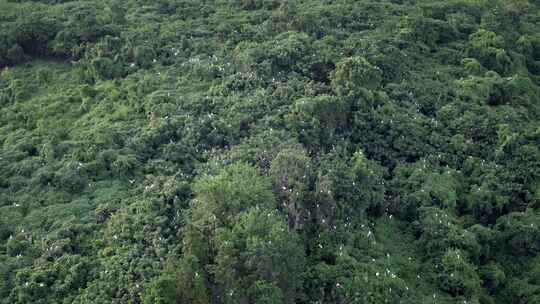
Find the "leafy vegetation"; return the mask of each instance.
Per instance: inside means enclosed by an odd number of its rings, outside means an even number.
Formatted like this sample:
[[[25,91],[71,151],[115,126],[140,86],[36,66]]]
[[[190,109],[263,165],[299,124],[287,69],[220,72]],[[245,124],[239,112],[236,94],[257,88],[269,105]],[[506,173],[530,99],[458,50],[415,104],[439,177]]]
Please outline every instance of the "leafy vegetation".
[[[0,0],[0,303],[479,303],[540,303],[540,2],[531,0],[346,0],[246,0],[224,1],[170,0],[148,1]]]

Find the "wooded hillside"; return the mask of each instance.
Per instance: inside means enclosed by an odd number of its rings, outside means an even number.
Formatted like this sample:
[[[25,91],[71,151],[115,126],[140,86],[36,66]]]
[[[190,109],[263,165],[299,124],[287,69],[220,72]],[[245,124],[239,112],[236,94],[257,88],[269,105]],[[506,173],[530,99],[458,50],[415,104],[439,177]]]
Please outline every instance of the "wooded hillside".
[[[536,0],[135,0],[0,0],[0,303],[68,303],[319,304],[412,303],[540,304],[540,1]]]

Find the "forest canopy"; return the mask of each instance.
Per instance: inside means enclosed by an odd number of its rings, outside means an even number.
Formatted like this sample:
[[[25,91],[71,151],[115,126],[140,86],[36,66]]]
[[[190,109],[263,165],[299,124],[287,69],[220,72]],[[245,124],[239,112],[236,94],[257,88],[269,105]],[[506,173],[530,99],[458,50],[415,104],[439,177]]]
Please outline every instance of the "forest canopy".
[[[158,0],[0,0],[0,303],[162,303],[226,304],[419,303],[521,304],[540,303],[540,1],[530,0]]]

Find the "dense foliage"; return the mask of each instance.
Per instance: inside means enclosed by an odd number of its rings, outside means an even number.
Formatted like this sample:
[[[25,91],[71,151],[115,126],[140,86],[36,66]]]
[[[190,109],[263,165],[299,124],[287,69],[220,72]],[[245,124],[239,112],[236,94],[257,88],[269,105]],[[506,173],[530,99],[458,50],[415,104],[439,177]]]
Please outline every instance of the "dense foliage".
[[[0,0],[0,303],[479,303],[540,303],[540,2],[533,0],[203,0],[88,0]]]

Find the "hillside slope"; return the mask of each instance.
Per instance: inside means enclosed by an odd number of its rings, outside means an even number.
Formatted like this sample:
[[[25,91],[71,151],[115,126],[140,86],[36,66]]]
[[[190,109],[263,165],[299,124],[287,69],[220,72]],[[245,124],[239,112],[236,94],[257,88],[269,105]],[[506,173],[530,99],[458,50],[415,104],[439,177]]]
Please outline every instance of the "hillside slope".
[[[532,0],[337,0],[176,0],[0,1],[0,303],[521,303],[540,303],[540,2]]]

